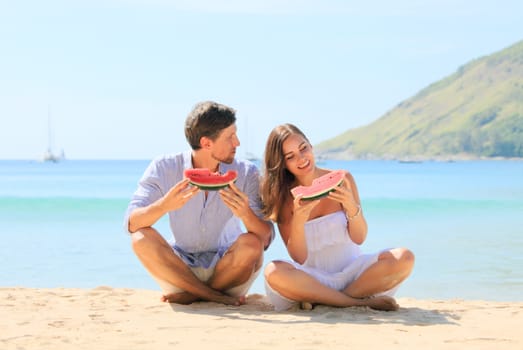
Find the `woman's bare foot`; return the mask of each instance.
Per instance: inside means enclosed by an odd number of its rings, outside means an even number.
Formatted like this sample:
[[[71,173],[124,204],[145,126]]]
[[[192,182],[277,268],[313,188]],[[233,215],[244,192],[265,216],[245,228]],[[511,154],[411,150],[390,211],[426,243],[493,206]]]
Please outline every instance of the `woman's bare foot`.
[[[312,310],[314,307],[314,305],[312,303],[308,302],[300,302],[300,309],[308,311]]]

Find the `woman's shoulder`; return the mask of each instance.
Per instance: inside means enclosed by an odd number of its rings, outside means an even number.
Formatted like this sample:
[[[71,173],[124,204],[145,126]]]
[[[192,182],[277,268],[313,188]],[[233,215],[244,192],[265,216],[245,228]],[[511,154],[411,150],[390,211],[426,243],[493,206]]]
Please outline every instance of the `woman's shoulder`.
[[[320,176],[322,176],[332,172],[338,171],[342,171],[345,173],[345,177],[349,179],[353,180],[354,178],[352,174],[349,170],[345,169],[337,169],[323,168],[317,167]]]
[[[352,177],[352,173],[347,169],[337,168],[333,169],[327,168],[319,168],[327,173],[337,171],[343,171],[346,175],[347,176]]]

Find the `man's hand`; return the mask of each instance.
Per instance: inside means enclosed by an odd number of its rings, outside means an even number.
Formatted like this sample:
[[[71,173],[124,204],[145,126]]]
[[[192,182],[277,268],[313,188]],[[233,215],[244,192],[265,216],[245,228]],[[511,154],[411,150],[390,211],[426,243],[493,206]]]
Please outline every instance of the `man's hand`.
[[[199,191],[199,187],[189,187],[189,179],[184,179],[178,183],[172,188],[161,198],[155,202],[147,206],[134,209],[130,215],[128,228],[131,233],[135,232],[145,227],[150,227],[154,224],[164,215],[168,212],[180,208]]]
[[[167,192],[161,200],[161,205],[165,212],[176,210],[184,206],[186,202],[192,198],[200,189],[195,186],[189,186],[189,179],[186,178],[179,182]]]
[[[219,191],[220,196],[223,201],[226,205],[233,213],[236,217],[242,218],[246,216],[249,212],[251,210],[249,204],[249,199],[247,195],[241,191],[232,182],[229,186]]]

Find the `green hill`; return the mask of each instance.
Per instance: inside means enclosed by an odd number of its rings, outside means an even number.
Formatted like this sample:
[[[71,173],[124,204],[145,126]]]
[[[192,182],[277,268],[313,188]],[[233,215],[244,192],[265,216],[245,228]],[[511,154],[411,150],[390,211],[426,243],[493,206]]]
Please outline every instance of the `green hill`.
[[[493,157],[523,157],[523,40],[503,50],[472,61],[461,67],[453,74],[427,87],[414,96],[404,101],[373,123],[359,128],[349,130],[338,136],[316,145],[315,150],[320,157],[344,159],[400,159],[404,158],[423,159],[453,159]]]

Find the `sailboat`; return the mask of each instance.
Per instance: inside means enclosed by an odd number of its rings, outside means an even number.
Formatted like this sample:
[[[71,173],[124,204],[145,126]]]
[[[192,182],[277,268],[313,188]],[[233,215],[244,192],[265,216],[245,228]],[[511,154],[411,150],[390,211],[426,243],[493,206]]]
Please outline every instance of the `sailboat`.
[[[41,161],[46,162],[53,162],[55,163],[64,158],[64,154],[63,149],[61,155],[54,154],[52,148],[52,134],[51,121],[50,112],[48,108],[48,147],[46,151],[44,152],[42,156]]]
[[[49,149],[43,154],[42,159],[43,162],[58,162],[61,158],[58,156],[52,153],[50,149]]]

